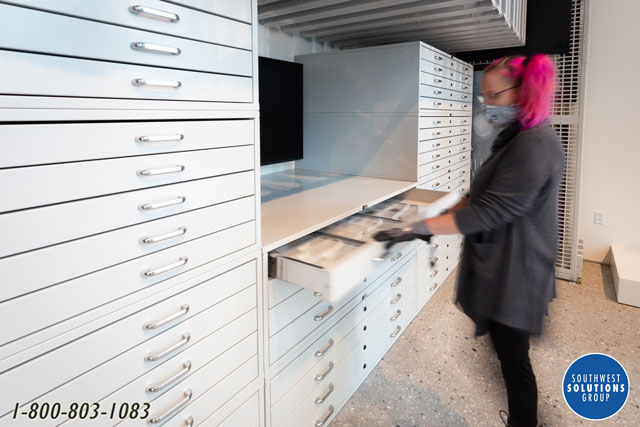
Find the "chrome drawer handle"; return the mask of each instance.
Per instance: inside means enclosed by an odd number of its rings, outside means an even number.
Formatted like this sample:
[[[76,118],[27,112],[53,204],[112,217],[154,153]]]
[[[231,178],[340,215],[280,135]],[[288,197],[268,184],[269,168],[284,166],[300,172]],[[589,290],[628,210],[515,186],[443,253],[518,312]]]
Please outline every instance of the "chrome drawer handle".
[[[442,72],[443,70],[443,68],[439,67],[434,67],[434,70],[437,72]]]
[[[440,121],[433,121],[433,124],[436,125],[442,124],[442,122]]]
[[[464,105],[463,103],[462,108],[468,108],[469,106],[465,104]]]
[[[184,134],[174,134],[172,135],[168,135],[146,136],[138,136],[134,139],[139,143],[149,143],[172,142],[178,142],[184,139]]]
[[[463,95],[462,97],[463,99],[467,99],[469,97],[467,95]]]
[[[435,165],[431,168],[434,170],[438,169],[442,166],[438,165]]]
[[[463,179],[458,181],[459,183],[460,184],[461,184],[467,181],[465,180],[467,179]]]
[[[178,22],[180,19],[178,15],[176,14],[140,5],[129,6],[129,11],[134,14],[139,15],[148,15],[154,18],[159,19],[165,20],[169,22]]]
[[[438,248],[439,246],[439,244],[435,243],[432,245],[432,249],[434,250]]]
[[[463,188],[458,190],[459,193],[462,193],[466,190]]]
[[[334,384],[330,383],[326,391],[316,398],[314,402],[317,404],[322,404],[331,394],[334,390]]]
[[[150,418],[148,422],[152,424],[160,424],[180,411],[189,403],[192,397],[192,389],[188,389],[183,392],[184,394],[184,399],[179,402],[162,415],[155,417]]]
[[[443,104],[440,102],[434,102],[434,104],[433,102],[434,106],[440,106]]]
[[[429,290],[431,292],[435,291],[436,287],[437,289],[438,284],[437,282],[433,284]]]
[[[194,424],[194,420],[192,416],[189,416],[189,417],[185,419],[185,424],[184,422],[185,427],[192,427]]]
[[[443,61],[441,60],[445,59],[441,56],[437,56],[433,57],[437,60]]]
[[[333,405],[330,405],[327,411],[326,412],[320,419],[316,421],[315,426],[316,427],[323,427],[328,420],[333,415],[334,409]]]
[[[149,169],[138,170],[137,175],[145,177],[163,175],[182,172],[185,170],[185,166],[181,165],[177,165],[175,166],[167,167],[163,168]]]
[[[436,263],[438,263],[436,262],[440,259],[437,257],[433,257],[431,261],[431,263],[432,265]]]
[[[398,261],[401,257],[402,258],[403,255],[400,251],[396,256],[391,258],[391,261],[394,262]]]
[[[464,155],[458,157],[460,158],[458,159],[463,160],[467,158],[465,155]]]
[[[333,339],[329,339],[328,343],[323,347],[315,352],[315,356],[317,357],[321,357],[325,355],[333,346],[334,345],[334,341]]]
[[[322,293],[317,291],[316,291],[312,294],[316,297],[321,297],[322,295]]]
[[[191,337],[189,333],[185,333],[181,335],[181,340],[177,343],[166,349],[158,353],[145,356],[145,360],[150,361],[156,361],[160,360],[173,352],[178,349],[188,344]]]
[[[395,287],[396,287],[401,283],[403,279],[402,277],[398,277],[395,281],[390,284],[390,287],[394,288]]]
[[[390,302],[390,304],[394,305],[398,303],[402,297],[402,294],[398,293]]]
[[[431,147],[436,148],[441,146],[441,143],[436,143],[431,145],[433,146]]]
[[[463,175],[466,174],[466,171],[460,171],[459,175]]]
[[[191,307],[187,304],[183,304],[178,312],[171,315],[159,321],[146,323],[143,328],[149,330],[154,330],[166,325],[166,324],[170,323],[179,318],[186,315],[189,311]]]
[[[314,317],[314,321],[321,321],[325,319],[328,315],[332,313],[334,308],[333,307],[332,305],[329,305],[327,309],[322,313],[320,314],[316,314]]]
[[[439,91],[438,90],[434,91],[435,96],[436,95],[438,95],[442,94],[442,91]]]
[[[463,122],[461,123],[466,124],[468,121],[466,119],[461,121]]]
[[[444,81],[441,79],[434,79],[434,82],[437,83],[441,83]]]
[[[437,183],[432,184],[432,188],[436,188],[440,186],[441,185],[438,181]]]
[[[147,387],[147,392],[154,393],[159,392],[186,375],[190,372],[192,365],[191,361],[187,361],[183,363],[183,369],[173,376],[169,378],[161,383],[157,385],[152,385]]]
[[[390,321],[396,321],[400,316],[402,312],[401,310],[397,310],[395,314],[390,318]]]
[[[157,87],[174,88],[178,88],[182,86],[182,83],[179,81],[161,80],[142,78],[137,78],[132,80],[132,84],[136,86],[146,86]]]
[[[441,155],[439,154],[434,154],[436,155],[432,155],[432,159],[436,159],[441,157]]]
[[[468,71],[470,69],[467,67],[463,67],[464,72],[465,71]]]
[[[466,148],[468,147],[464,146],[460,148],[461,151],[465,151],[468,149]]]
[[[316,375],[315,378],[316,381],[320,381],[322,380],[333,370],[334,366],[334,362],[332,361],[330,361],[327,368],[321,373]]]
[[[402,328],[400,327],[402,326],[397,326],[393,332],[390,335],[391,338],[395,338],[400,332]]]
[[[180,55],[181,51],[179,48],[172,47],[159,45],[143,42],[132,42],[130,46],[132,49],[142,51],[171,55],[175,56]]]
[[[436,275],[437,277],[438,271],[439,270],[434,270],[434,271],[430,276],[430,278],[434,278]]]
[[[463,90],[466,90],[470,87],[467,86],[463,86]]]
[[[432,134],[433,136],[437,136],[441,135],[441,132],[433,132]]]
[[[183,203],[186,201],[186,197],[182,196],[178,196],[177,198],[158,202],[150,203],[146,203],[139,205],[139,209],[148,211],[150,210],[154,210],[169,207],[175,206]]]
[[[159,268],[142,272],[142,275],[146,277],[154,277],[171,271],[181,267],[187,264],[188,260],[188,256],[181,256],[178,261]]]
[[[178,237],[184,235],[187,231],[187,227],[181,226],[177,230],[167,233],[155,236],[145,237],[140,239],[140,243],[147,244],[154,244],[158,243]]]

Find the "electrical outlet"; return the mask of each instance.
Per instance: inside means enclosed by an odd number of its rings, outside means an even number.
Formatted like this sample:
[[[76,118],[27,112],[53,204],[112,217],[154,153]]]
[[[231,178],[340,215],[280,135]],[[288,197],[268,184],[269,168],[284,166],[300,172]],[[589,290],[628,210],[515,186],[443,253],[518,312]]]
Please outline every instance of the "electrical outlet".
[[[600,225],[604,225],[605,223],[605,216],[604,212],[599,211],[595,211],[594,216],[594,224]]]

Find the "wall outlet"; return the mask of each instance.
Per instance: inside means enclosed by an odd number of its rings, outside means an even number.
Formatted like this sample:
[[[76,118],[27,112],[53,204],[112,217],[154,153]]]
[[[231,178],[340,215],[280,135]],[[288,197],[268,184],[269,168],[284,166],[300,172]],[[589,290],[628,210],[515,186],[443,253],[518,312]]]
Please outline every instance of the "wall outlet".
[[[599,211],[595,211],[594,216],[594,224],[600,225],[604,225],[605,223],[605,216],[604,212]]]

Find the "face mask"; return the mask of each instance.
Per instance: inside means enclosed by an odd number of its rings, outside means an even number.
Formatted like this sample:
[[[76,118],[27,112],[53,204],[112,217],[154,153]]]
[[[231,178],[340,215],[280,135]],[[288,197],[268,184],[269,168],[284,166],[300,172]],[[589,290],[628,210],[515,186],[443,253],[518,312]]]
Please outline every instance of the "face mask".
[[[517,119],[519,112],[519,107],[516,105],[508,105],[498,106],[483,104],[483,113],[488,122],[494,126],[505,126]]]

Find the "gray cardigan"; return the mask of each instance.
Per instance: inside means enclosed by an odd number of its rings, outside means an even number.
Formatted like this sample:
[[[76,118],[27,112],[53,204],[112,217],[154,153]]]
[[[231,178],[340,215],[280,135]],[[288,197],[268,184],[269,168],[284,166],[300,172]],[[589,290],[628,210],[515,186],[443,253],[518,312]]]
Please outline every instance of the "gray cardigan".
[[[520,132],[520,125],[516,122],[505,129],[494,142],[491,155],[478,171],[471,185],[468,206],[455,212],[456,224],[466,237],[459,272],[456,301],[467,315],[476,323],[476,335],[484,334],[491,320],[535,334],[541,333],[543,316],[547,314],[548,304],[555,295],[555,277],[554,268],[557,251],[557,206],[558,190],[564,171],[564,152],[555,133],[546,123]]]

